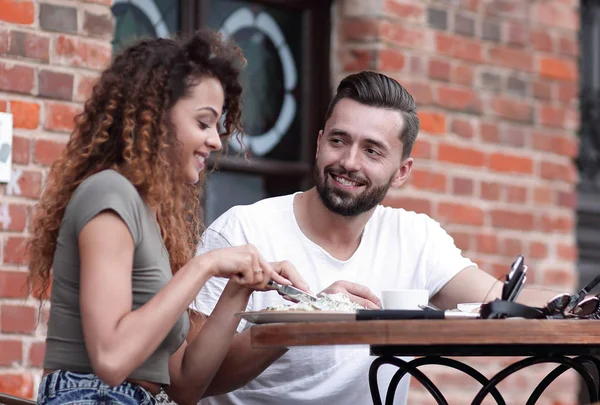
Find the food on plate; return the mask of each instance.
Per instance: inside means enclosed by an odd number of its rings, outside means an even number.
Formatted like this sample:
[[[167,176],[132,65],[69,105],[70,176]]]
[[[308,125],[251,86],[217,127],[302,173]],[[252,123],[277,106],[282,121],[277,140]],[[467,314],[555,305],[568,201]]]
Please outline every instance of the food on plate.
[[[287,311],[291,310],[296,311],[316,311],[321,310],[330,311],[351,312],[360,309],[365,309],[364,307],[351,301],[348,296],[342,293],[329,294],[323,293],[318,296],[318,300],[314,302],[301,302],[282,305],[269,306],[265,310],[274,311]]]

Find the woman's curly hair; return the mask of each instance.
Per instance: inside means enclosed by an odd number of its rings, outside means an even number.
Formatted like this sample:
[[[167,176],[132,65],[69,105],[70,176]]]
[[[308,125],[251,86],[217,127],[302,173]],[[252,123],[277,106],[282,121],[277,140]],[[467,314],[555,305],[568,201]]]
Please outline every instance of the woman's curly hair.
[[[43,194],[36,209],[33,225],[33,235],[29,242],[30,283],[43,297],[49,287],[51,269],[57,243],[57,238],[66,207],[75,189],[89,176],[106,169],[114,169],[127,178],[150,207],[157,210],[157,218],[165,245],[169,253],[172,271],[175,272],[193,256],[204,226],[201,222],[201,181],[194,185],[186,183],[180,160],[180,145],[169,121],[169,111],[180,98],[188,96],[191,88],[203,78],[211,77],[219,80],[223,87],[225,99],[222,135],[225,139],[241,131],[241,94],[240,73],[246,62],[238,46],[212,31],[202,30],[187,39],[149,39],[140,41],[125,49],[102,74],[83,110],[76,118],[75,128],[60,158],[52,165]]]

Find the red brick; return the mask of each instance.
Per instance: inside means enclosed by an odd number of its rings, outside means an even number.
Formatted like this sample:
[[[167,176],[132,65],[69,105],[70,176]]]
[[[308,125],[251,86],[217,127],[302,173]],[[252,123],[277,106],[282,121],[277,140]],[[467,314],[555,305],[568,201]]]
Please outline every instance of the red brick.
[[[554,28],[563,28],[575,32],[579,29],[579,15],[575,9],[556,1],[544,1],[544,2],[533,4],[531,11],[532,20],[536,21]]]
[[[0,63],[0,91],[4,91],[28,94],[32,92],[34,87],[34,69],[28,66],[13,64]]]
[[[492,228],[500,228],[520,230],[532,230],[534,227],[534,214],[502,209],[496,209],[491,211]]]
[[[445,60],[437,59],[430,59],[428,66],[428,74],[429,78],[437,80],[449,81],[451,68],[450,63]]]
[[[9,51],[11,35],[9,30],[6,28],[0,27],[0,55],[4,55],[5,54]]]
[[[481,3],[481,0],[462,0],[461,3],[461,8],[464,9],[471,11],[475,11],[473,12],[479,11]]]
[[[452,231],[451,233],[451,237],[452,237],[457,248],[458,248],[463,251],[469,250],[470,249],[470,245],[471,235],[467,233],[463,232]]]
[[[442,55],[454,58],[475,62],[482,62],[483,58],[482,53],[482,45],[480,42],[456,36],[447,35],[436,31],[436,50]]]
[[[558,99],[563,102],[570,103],[578,100],[579,92],[578,86],[574,84],[568,83],[560,82],[556,83],[558,90]]]
[[[421,106],[431,104],[433,99],[433,93],[430,85],[425,83],[401,81],[406,90],[412,95],[415,100],[418,100],[418,105]]]
[[[466,178],[462,178],[458,177],[453,179],[452,184],[452,191],[454,195],[464,195],[468,196],[473,195],[474,183],[472,179]]]
[[[481,197],[486,200],[492,200],[496,201],[500,199],[501,190],[502,188],[500,184],[492,182],[485,182],[485,181],[481,183]]]
[[[34,23],[34,2],[26,0],[0,0],[0,20],[1,20],[7,23],[11,23],[29,25]]]
[[[472,125],[469,121],[457,118],[453,118],[451,126],[451,131],[456,134],[463,138],[470,139],[474,137],[474,130]]]
[[[18,190],[13,188],[13,194],[18,195],[23,197],[34,198],[36,199],[40,197],[41,193],[42,185],[42,176],[41,172],[37,171],[21,170],[23,171],[16,171],[17,180],[12,180],[17,183]]]
[[[33,378],[31,374],[0,374],[0,392],[11,395],[23,398],[33,398],[34,389],[33,385]]]
[[[538,99],[543,100],[550,100],[552,96],[552,89],[551,84],[546,81],[537,80],[533,80],[532,87],[533,96]]]
[[[10,102],[11,113],[13,114],[13,124],[15,128],[28,129],[32,130],[38,128],[40,117],[40,105],[34,102],[28,102],[12,100]]]
[[[528,51],[499,45],[490,48],[488,58],[494,65],[501,66],[522,71],[529,72],[533,71],[533,55]]]
[[[23,356],[22,357],[23,347],[22,342],[17,340],[6,340],[2,339],[4,340],[0,340],[0,366],[9,367],[22,362]],[[0,373],[0,392],[7,392],[2,389],[2,376]]]
[[[444,86],[440,86],[438,89],[437,98],[437,104],[442,107],[448,109],[471,113],[479,113],[481,110],[481,101],[478,96],[473,90],[461,88],[452,88]]]
[[[547,242],[533,241],[529,243],[529,249],[528,256],[535,259],[542,259],[546,258],[548,254],[548,251]]]
[[[343,33],[345,40],[356,41],[373,41],[379,39],[381,20],[363,19],[346,19],[343,23]]]
[[[11,42],[9,52],[10,55],[33,59],[43,62],[49,62],[50,44],[49,38],[46,36],[40,35],[30,32],[11,31]]]
[[[356,71],[374,69],[375,63],[375,55],[373,50],[363,49],[349,49],[344,51],[341,59],[344,67],[344,70],[349,71]]]
[[[34,332],[36,325],[36,312],[35,308],[31,307],[12,305],[5,304],[0,307],[0,331],[3,333],[8,333],[31,334]]]
[[[436,173],[425,169],[414,168],[411,173],[410,184],[416,188],[435,191],[442,192],[446,192],[446,176],[440,173]]]
[[[24,204],[10,203],[5,203],[8,207],[8,212],[10,219],[9,223],[2,221],[0,223],[2,230],[11,231],[21,232],[25,231],[26,227],[28,207]]]
[[[495,171],[501,172],[529,174],[533,173],[533,162],[530,156],[516,156],[498,152],[490,154],[488,167]]]
[[[533,48],[537,51],[552,53],[553,52],[554,46],[553,40],[551,36],[547,31],[543,30],[535,30],[531,32],[531,37]]]
[[[510,203],[516,203],[523,204],[527,202],[527,197],[528,189],[525,187],[510,185],[505,186],[506,196],[506,201]]]
[[[28,364],[33,367],[43,367],[43,362],[45,351],[45,342],[36,342],[31,344],[29,352]]]
[[[112,55],[112,49],[109,45],[77,38],[63,35],[56,37],[54,47],[57,57],[56,62],[66,66],[82,67],[100,70],[106,68],[110,63]]]
[[[5,101],[4,100],[0,100],[0,112],[7,112],[8,110],[8,103]]]
[[[559,108],[546,105],[542,105],[537,109],[539,124],[550,127],[563,128],[565,121],[565,113],[564,108]]]
[[[564,207],[571,209],[575,209],[577,205],[577,194],[573,191],[557,191],[557,196],[556,200],[558,205]]]
[[[485,2],[485,12],[493,14],[496,14],[508,16],[524,16],[526,12],[526,4],[525,4],[519,0],[496,0],[489,2]]]
[[[565,181],[563,182],[573,183],[576,181],[577,177],[576,171],[572,163],[558,163],[546,161],[542,161],[540,164],[540,175],[543,179],[552,180]]]
[[[541,76],[547,78],[575,82],[578,77],[577,65],[573,60],[548,57],[540,57],[539,62],[538,69]]]
[[[25,164],[29,163],[30,159],[30,147],[31,143],[29,138],[13,135],[12,156],[12,162],[19,164]]]
[[[472,86],[474,81],[474,73],[473,68],[467,65],[461,64],[455,64],[453,68],[452,67],[451,80],[454,83],[459,84],[467,86]]]
[[[543,285],[550,285],[559,286],[567,291],[575,287],[577,281],[574,273],[563,269],[548,269],[543,272]],[[568,405],[562,402],[553,401],[553,405]]]
[[[47,98],[52,98],[70,101],[73,95],[74,81],[73,75],[69,73],[56,72],[48,70],[41,70],[38,75],[38,85],[39,89],[38,92],[40,96]]]
[[[552,216],[544,214],[540,216],[538,220],[537,227],[540,231],[548,233],[554,232],[558,233],[571,234],[574,228],[574,222],[572,217],[568,215],[558,216]]]
[[[382,201],[382,205],[397,208],[402,208],[408,211],[412,211],[426,214],[431,215],[432,209],[431,203],[429,200],[409,197],[392,195],[388,194],[384,200]]]
[[[478,234],[476,238],[476,250],[478,253],[489,254],[493,254],[491,255],[497,254],[499,250],[499,246],[497,237],[493,234]]]
[[[51,140],[44,139],[40,139],[35,142],[34,147],[34,162],[44,165],[49,166],[60,156],[65,147],[65,143]]]
[[[28,278],[28,273],[24,272],[5,270],[0,270],[0,298],[25,298],[29,295],[29,290],[27,282]]]
[[[423,20],[424,12],[424,6],[415,4],[400,3],[394,0],[387,0],[385,3],[385,9],[388,13],[386,14],[391,16],[398,17],[405,21],[417,22],[421,22]]]
[[[15,236],[10,236],[6,238],[4,246],[4,262],[10,264],[27,264],[27,260],[26,247],[27,239],[23,237]]]
[[[446,134],[446,118],[445,114],[431,111],[426,111],[420,110],[418,114],[420,121],[420,129],[425,132],[432,134]]]
[[[397,50],[391,49],[382,49],[378,51],[377,68],[378,70],[387,72],[392,71],[398,71],[403,69],[405,64],[405,57],[403,53]]]
[[[446,223],[461,224],[466,225],[483,226],[485,214],[481,208],[464,204],[440,202],[437,209],[437,216],[442,221]]]
[[[486,158],[484,152],[474,148],[456,146],[451,144],[441,143],[438,147],[438,160],[458,164],[469,166],[478,167],[484,166]]]
[[[501,240],[501,246],[500,251],[501,255],[513,257],[524,253],[523,248],[523,244],[520,240],[516,239],[509,238]]]
[[[423,138],[423,134],[417,138],[417,140],[414,145],[411,154],[414,158],[432,159],[433,147],[431,143]]]
[[[89,76],[79,75],[78,82],[75,94],[74,100],[78,102],[83,102],[91,97],[94,85],[98,82],[98,76]]]
[[[421,49],[425,47],[426,41],[425,31],[421,28],[415,29],[402,25],[387,21],[382,24],[382,37],[389,40],[398,45],[412,48]]]
[[[569,56],[577,57],[579,53],[579,43],[575,40],[576,36],[568,37],[564,37],[564,36],[559,39],[559,52],[564,55]]]
[[[569,134],[556,134],[548,132],[542,132],[534,131],[532,134],[532,145],[534,149],[550,152],[560,155],[572,157],[577,157],[579,150],[578,138]]]
[[[494,97],[491,101],[492,112],[498,117],[513,121],[525,123],[530,123],[532,120],[532,108],[531,103],[522,102],[516,99],[511,99],[504,97]]]
[[[499,129],[497,124],[482,122],[480,126],[480,135],[482,140],[486,142],[499,143],[500,141]]]
[[[558,258],[563,259],[569,261],[575,261],[578,257],[577,247],[575,245],[562,243],[558,243],[556,247],[557,248],[557,252]]]
[[[73,105],[54,102],[45,102],[45,115],[44,128],[50,131],[63,132],[71,132],[74,127],[74,122],[76,115],[80,112],[80,108]]]
[[[528,26],[519,21],[510,21],[508,24],[508,31],[507,29],[508,37],[508,43],[512,45],[525,46],[530,43],[530,36],[531,34]]]
[[[533,199],[536,205],[549,205],[553,204],[553,194],[552,190],[548,187],[543,186],[539,186],[534,189]]]
[[[501,131],[498,143],[505,145],[520,147],[525,146],[527,134],[526,133],[526,127],[520,126],[508,125],[504,125]]]

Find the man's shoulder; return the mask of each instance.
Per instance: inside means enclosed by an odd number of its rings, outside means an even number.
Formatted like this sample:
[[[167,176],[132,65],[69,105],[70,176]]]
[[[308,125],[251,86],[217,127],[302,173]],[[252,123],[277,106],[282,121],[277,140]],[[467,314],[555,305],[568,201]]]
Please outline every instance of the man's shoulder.
[[[214,221],[211,227],[221,227],[236,222],[240,222],[244,223],[249,221],[263,223],[269,223],[283,213],[292,212],[293,201],[294,193],[287,195],[267,198],[248,205],[238,205],[231,208]]]

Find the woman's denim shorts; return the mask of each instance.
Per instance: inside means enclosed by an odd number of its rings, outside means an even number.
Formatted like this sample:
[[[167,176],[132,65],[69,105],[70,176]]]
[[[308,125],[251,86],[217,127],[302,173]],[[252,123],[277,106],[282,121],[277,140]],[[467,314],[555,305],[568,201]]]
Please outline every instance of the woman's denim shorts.
[[[144,388],[135,384],[125,382],[118,386],[113,387],[103,382],[94,374],[78,373],[67,371],[58,370],[48,374],[41,381],[38,393],[37,404],[49,405],[68,404],[70,405],[115,404],[135,405],[133,404],[152,405],[156,405],[156,399]]]

